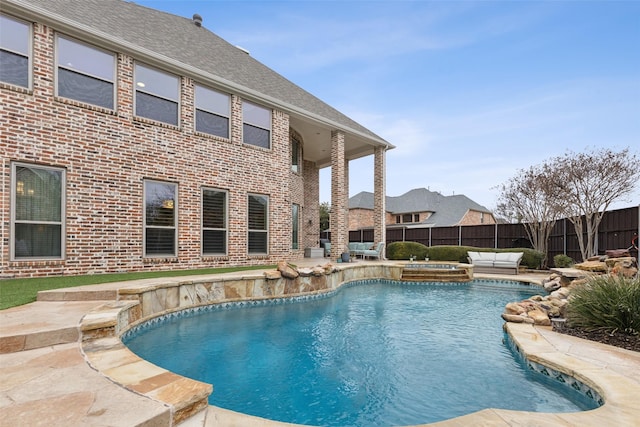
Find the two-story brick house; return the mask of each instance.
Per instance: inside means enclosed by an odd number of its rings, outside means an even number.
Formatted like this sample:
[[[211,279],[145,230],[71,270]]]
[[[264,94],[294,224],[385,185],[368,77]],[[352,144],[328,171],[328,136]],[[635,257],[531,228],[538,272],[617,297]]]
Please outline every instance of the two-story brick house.
[[[348,160],[375,155],[375,192],[379,200],[379,233],[384,236],[384,177],[385,151],[393,147],[386,141],[206,29],[199,15],[187,19],[119,0],[2,0],[0,10],[0,147],[2,174],[0,275],[7,277],[196,268],[217,266],[263,264],[302,256],[305,247],[318,246],[319,169],[331,166],[335,240],[347,242]]]

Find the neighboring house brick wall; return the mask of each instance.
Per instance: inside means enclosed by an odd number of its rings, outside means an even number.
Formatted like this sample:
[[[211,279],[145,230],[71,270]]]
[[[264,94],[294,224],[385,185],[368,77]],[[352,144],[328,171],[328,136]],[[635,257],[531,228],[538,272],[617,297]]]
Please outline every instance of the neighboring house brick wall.
[[[490,224],[494,224],[496,223],[495,219],[492,214],[473,210],[469,210],[463,217],[461,221],[460,221],[458,225],[471,225]]]
[[[349,209],[348,217],[349,219],[349,230],[357,230],[361,228],[368,228],[373,227],[374,223],[374,210],[369,209],[354,208],[356,209]],[[386,223],[389,224],[389,218],[387,214]]]
[[[317,169],[300,176],[292,176],[290,164],[289,118],[284,112],[272,111],[272,147],[268,150],[242,144],[241,99],[232,95],[231,140],[193,133],[193,81],[183,76],[181,80],[180,128],[133,117],[133,58],[121,53],[117,55],[117,112],[54,97],[54,30],[36,22],[34,27],[32,92],[2,85],[0,89],[0,100],[3,106],[0,123],[2,162],[2,276],[28,276],[196,268],[217,266],[263,264],[291,256],[291,202],[310,205],[306,192],[317,194],[318,183],[305,184],[305,178],[317,177]],[[66,242],[65,259],[45,261],[9,261],[9,221],[11,161],[66,168]],[[143,184],[145,179],[178,183],[178,230],[177,257],[145,258],[143,254]],[[228,191],[228,255],[216,257],[201,257],[201,187],[209,187]],[[247,193],[269,195],[269,254],[264,257],[247,255]]]

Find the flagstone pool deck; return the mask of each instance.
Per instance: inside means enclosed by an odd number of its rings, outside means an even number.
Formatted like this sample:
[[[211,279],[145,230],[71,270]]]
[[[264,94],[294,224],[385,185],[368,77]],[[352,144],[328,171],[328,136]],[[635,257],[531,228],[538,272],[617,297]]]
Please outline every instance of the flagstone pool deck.
[[[144,390],[131,391],[118,384],[109,376],[92,368],[81,346],[80,321],[93,309],[116,299],[117,290],[129,286],[127,281],[51,291],[33,303],[0,311],[0,426],[169,426],[172,418],[171,409],[167,404],[144,395]],[[604,405],[591,411],[555,414],[489,409],[429,425],[449,427],[458,426],[640,426],[640,353],[556,333],[549,328],[509,323],[508,332],[530,360],[554,368],[559,368],[598,391],[605,401]],[[242,426],[274,427],[292,425],[249,416],[209,405],[180,424],[185,427]],[[518,279],[538,283],[549,274],[502,275],[475,274],[479,278]],[[129,370],[119,375],[144,377],[150,375],[146,370],[157,368],[145,362],[136,370],[137,363],[128,364]],[[316,259],[304,259],[295,264],[313,266],[324,261]],[[171,381],[175,374],[165,373],[153,377],[157,381]],[[127,351],[110,353],[113,357],[126,358]],[[162,279],[143,279],[144,284],[152,285]],[[115,365],[122,364],[123,360],[103,361]],[[177,400],[185,392],[176,390]],[[242,276],[247,272],[225,274]]]

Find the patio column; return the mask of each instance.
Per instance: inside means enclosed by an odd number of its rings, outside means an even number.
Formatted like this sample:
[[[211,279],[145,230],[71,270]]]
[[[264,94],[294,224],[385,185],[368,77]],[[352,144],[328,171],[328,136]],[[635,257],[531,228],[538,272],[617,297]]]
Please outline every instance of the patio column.
[[[386,242],[386,147],[377,147],[374,152],[374,238],[375,242]]]
[[[347,180],[345,162],[345,142],[344,133],[337,131],[332,131],[331,136],[331,214],[330,218],[331,240],[331,259],[337,259],[347,246],[348,240],[348,229],[347,225],[348,205]]]

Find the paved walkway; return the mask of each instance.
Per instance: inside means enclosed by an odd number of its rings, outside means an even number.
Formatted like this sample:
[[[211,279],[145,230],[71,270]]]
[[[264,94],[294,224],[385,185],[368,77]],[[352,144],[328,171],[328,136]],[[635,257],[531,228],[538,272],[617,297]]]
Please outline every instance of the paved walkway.
[[[79,323],[87,312],[115,296],[116,290],[129,284],[120,282],[43,293],[35,303],[0,311],[0,426],[169,426],[169,408],[163,404],[126,390],[90,367],[86,362],[79,345]],[[576,376],[593,387],[602,389],[607,403],[601,408],[576,414],[544,414],[490,409],[432,425],[445,426],[485,425],[490,426],[593,426],[614,425],[622,427],[640,425],[640,353],[625,350],[555,333],[546,328],[534,328],[528,325],[517,325],[513,332],[525,348],[531,348],[533,356],[549,363],[570,363]],[[285,424],[255,418],[211,406],[180,425],[185,427],[206,426],[281,426]],[[322,259],[306,259],[295,263],[302,266],[323,263]],[[528,279],[535,282],[547,275],[518,275],[519,279]],[[513,275],[505,276],[487,275],[486,277],[513,279]],[[145,279],[151,284],[159,280],[167,283],[167,279]]]

